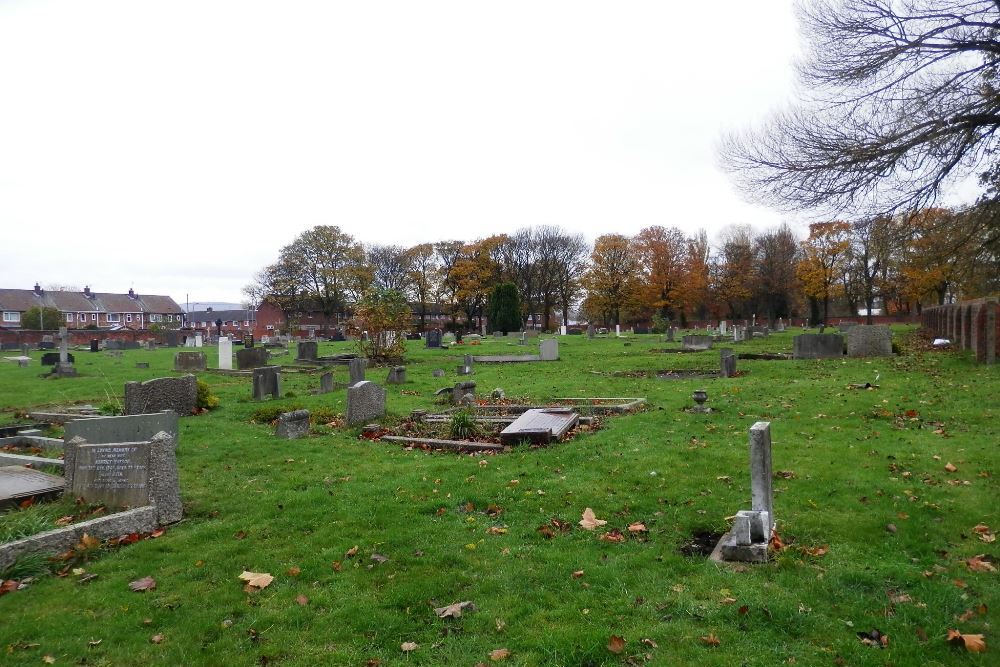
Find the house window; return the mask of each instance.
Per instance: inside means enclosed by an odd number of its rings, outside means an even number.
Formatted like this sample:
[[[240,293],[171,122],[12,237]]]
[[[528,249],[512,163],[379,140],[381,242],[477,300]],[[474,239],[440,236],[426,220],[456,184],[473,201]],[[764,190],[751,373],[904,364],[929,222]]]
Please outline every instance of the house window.
[[[120,315],[118,314],[112,313],[108,313],[106,316],[106,320],[109,322],[119,322],[120,320]]]
[[[132,322],[133,316],[132,318],[132,314],[127,314],[126,317],[126,322]]]
[[[3,311],[3,322],[20,322],[20,312],[8,311]]]
[[[245,319],[243,325],[248,327],[249,325],[250,327],[250,321]]]
[[[71,323],[73,322],[75,318],[73,313],[67,313],[66,312],[65,317],[67,323]]]
[[[98,319],[98,314],[96,313],[92,313],[91,316],[91,321],[97,321]]]
[[[274,329],[274,325],[267,325],[266,328],[268,330],[272,330]]]
[[[158,314],[151,314],[149,317],[149,321],[152,322],[160,322],[162,318],[162,316]]]
[[[86,322],[87,320],[87,313],[80,313],[80,314],[76,316],[76,319],[81,322]]]

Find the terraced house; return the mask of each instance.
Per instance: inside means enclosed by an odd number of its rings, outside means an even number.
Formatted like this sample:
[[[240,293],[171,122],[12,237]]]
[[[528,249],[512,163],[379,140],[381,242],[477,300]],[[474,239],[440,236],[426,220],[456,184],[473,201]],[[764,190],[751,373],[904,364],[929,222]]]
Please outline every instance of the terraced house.
[[[88,285],[82,292],[60,291],[46,291],[36,284],[32,290],[18,289],[0,289],[0,311],[2,315],[1,326],[5,328],[20,328],[23,314],[34,307],[53,308],[60,311],[62,317],[59,322],[45,323],[44,329],[53,329],[63,326],[75,329],[87,328],[116,329],[148,329],[154,324],[169,328],[180,328],[184,320],[183,310],[170,296],[154,295],[139,295],[131,288],[127,294],[93,292]]]

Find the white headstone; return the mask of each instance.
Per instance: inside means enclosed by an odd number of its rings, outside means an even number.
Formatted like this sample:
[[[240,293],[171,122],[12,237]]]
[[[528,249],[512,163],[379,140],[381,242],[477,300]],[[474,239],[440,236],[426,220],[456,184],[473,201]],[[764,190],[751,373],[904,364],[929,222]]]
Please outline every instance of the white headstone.
[[[560,330],[560,334],[564,336],[567,335],[567,329],[566,325],[561,325]]]
[[[620,325],[616,323],[615,328],[616,337],[620,337]]]
[[[219,337],[218,347],[219,363],[218,365],[219,369],[232,370],[232,342],[229,337],[225,336]]]
[[[199,348],[203,346],[203,338],[201,334],[196,334],[195,336],[194,347]]]

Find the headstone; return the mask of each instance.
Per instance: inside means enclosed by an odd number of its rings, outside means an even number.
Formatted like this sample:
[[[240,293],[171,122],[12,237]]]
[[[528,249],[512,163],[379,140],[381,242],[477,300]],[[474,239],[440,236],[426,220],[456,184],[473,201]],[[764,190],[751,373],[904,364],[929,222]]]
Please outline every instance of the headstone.
[[[738,512],[729,533],[721,540],[718,550],[723,560],[749,562],[766,562],[769,540],[775,525],[773,504],[770,422],[757,422],[750,429],[749,447],[750,451],[751,510]]]
[[[146,348],[148,351],[152,351],[156,349],[156,341],[154,340],[147,340],[146,343]]]
[[[176,438],[165,432],[160,432],[148,441],[140,442],[89,444],[81,438],[74,438],[66,443],[64,462],[67,486],[75,497],[81,497],[88,503],[100,503],[116,508],[124,506],[133,507],[152,505],[156,508],[157,522],[161,524],[176,522],[183,517],[176,460]]]
[[[195,375],[186,375],[181,377],[158,378],[142,382],[126,382],[125,387],[124,414],[129,415],[137,415],[172,410],[178,415],[191,415],[197,407],[197,383]]]
[[[203,337],[200,333],[195,335],[195,340],[194,347],[198,348],[203,347]]]
[[[77,375],[71,356],[68,352],[69,338],[67,327],[60,327],[58,336],[59,340],[59,351],[58,362],[53,366],[52,375],[60,377],[72,377]]]
[[[473,359],[472,355],[465,355],[464,358],[463,364],[457,368],[457,373],[460,375],[469,375],[473,373]]]
[[[333,391],[334,386],[333,373],[328,371],[320,376],[320,386],[319,393],[327,393]]]
[[[361,357],[350,359],[349,364],[349,385],[354,385],[365,380],[368,359]]]
[[[244,336],[243,341],[243,346],[246,348],[253,348],[255,345],[255,339],[253,334],[249,334]]]
[[[523,331],[519,333],[518,341],[518,345],[522,345],[520,346],[526,345],[526,336],[524,331]]]
[[[801,334],[793,337],[793,359],[811,359],[842,358],[844,354],[844,343],[843,336],[839,334]]]
[[[232,370],[232,341],[226,336],[219,337],[218,346],[219,369]]]
[[[674,342],[678,329],[675,327],[668,327],[666,330],[666,342]]]
[[[349,427],[383,417],[385,413],[386,392],[383,388],[372,382],[362,380],[347,388],[347,401],[346,422]]]
[[[502,331],[494,331],[493,334],[494,339],[499,339],[503,338],[504,335]]]
[[[621,333],[620,332],[620,326],[621,325],[617,324],[615,326],[615,333],[616,337],[620,337]]]
[[[297,344],[297,361],[315,362],[318,358],[318,343],[315,341],[304,341]]]
[[[42,354],[40,361],[42,366],[55,366],[61,362],[61,354],[56,352],[48,352]],[[74,362],[74,355],[67,353],[66,356],[69,364]]]
[[[388,384],[406,384],[406,370],[405,366],[395,366],[389,370],[389,373],[386,382]]]
[[[193,336],[189,335],[185,337],[184,343],[184,347],[189,348],[195,348],[195,340]],[[106,341],[105,346],[106,349],[114,349],[107,346],[112,341]]]
[[[100,343],[99,339],[90,339],[90,352],[98,352],[100,348]]]
[[[737,358],[734,352],[731,348],[720,348],[720,376],[727,378],[734,377],[736,374],[736,362]]]
[[[538,444],[546,444],[554,440],[558,441],[561,437],[577,424],[579,420],[579,415],[568,408],[554,408],[550,409],[530,409],[521,414],[517,419],[502,430],[500,436],[501,444],[511,444],[526,441]]]
[[[776,331],[779,332],[784,332],[786,328],[786,326],[782,319],[783,318],[779,318],[776,325]]]
[[[685,335],[682,339],[682,347],[686,350],[707,350],[711,348],[713,342],[711,336],[699,335]]]
[[[476,383],[473,381],[463,381],[455,384],[451,391],[452,393],[452,402],[455,404],[462,404],[466,399],[470,398],[474,401],[475,397]]]
[[[592,339],[591,340],[595,338],[595,329],[593,325],[592,324],[588,324],[587,331],[587,335],[588,339]]]
[[[236,351],[237,368],[240,370],[250,370],[268,365],[269,352],[265,347],[257,347],[245,348]]]
[[[436,369],[432,372],[432,376],[436,378],[444,377],[446,373],[443,369]]]
[[[561,325],[560,328],[560,335],[564,335],[563,336],[567,335],[567,329],[566,325]]]
[[[267,366],[252,369],[252,394],[254,400],[263,400],[266,396],[270,396],[276,399],[281,397],[280,378],[280,366]]]
[[[167,347],[178,347],[179,335],[176,331],[167,331],[165,334],[166,343]]]
[[[847,332],[847,352],[849,357],[879,357],[892,355],[891,330],[887,325],[855,325]]]
[[[64,440],[68,442],[74,438],[79,437],[91,444],[100,444],[118,442],[135,442],[151,440],[153,436],[162,431],[177,439],[179,431],[178,413],[171,410],[165,410],[160,412],[121,416],[99,417],[72,420],[66,423],[64,429]]]
[[[202,352],[177,352],[174,358],[174,371],[202,371],[206,370],[206,355]]]
[[[435,329],[427,331],[426,333],[425,348],[441,348],[442,336],[440,330]]]
[[[557,339],[545,339],[540,342],[539,351],[539,355],[542,361],[554,361],[559,360],[559,344]]]
[[[280,438],[289,439],[297,439],[308,435],[310,427],[310,411],[303,409],[279,414],[275,435]]]
[[[719,335],[726,336],[728,329],[728,325],[727,321],[723,320],[719,322]]]
[[[749,447],[750,453],[751,501],[751,510],[766,512],[769,523],[767,532],[768,538],[775,524],[773,507],[772,472],[771,447],[770,422],[756,422],[750,429]]]

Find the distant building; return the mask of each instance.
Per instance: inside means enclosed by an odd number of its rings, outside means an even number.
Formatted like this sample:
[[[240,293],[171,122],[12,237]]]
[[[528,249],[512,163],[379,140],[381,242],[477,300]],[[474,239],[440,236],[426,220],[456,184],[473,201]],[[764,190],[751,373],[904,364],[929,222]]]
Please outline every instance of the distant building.
[[[227,310],[217,310],[212,307],[208,307],[204,310],[194,311],[187,313],[187,327],[207,335],[213,335],[218,334],[220,330],[223,335],[234,335],[240,337],[244,334],[253,333],[257,323],[257,312],[251,309]],[[221,321],[221,325],[217,324]]]
[[[2,315],[1,327],[8,328],[20,328],[22,315],[33,307],[54,308],[62,314],[60,322],[45,323],[45,329],[54,329],[64,326],[71,329],[94,328],[109,329],[149,329],[153,324],[168,328],[181,328],[183,321],[183,310],[171,297],[159,295],[139,295],[131,288],[127,294],[92,292],[88,286],[81,292],[57,291],[45,291],[37,283],[32,290],[16,289],[0,289],[0,311]]]

